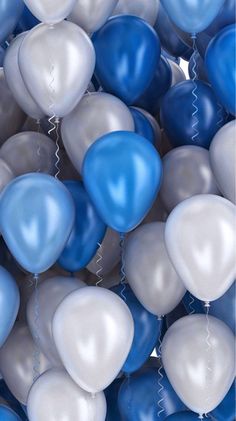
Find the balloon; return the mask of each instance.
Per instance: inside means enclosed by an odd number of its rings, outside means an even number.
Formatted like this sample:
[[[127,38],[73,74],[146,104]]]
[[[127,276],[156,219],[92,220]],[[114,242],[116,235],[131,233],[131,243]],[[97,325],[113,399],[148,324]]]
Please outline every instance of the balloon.
[[[1,321],[0,338],[0,348],[4,344],[15,322],[19,308],[20,301],[20,297],[18,288],[15,281],[11,275],[4,267],[0,266],[0,317]]]
[[[62,120],[61,132],[64,146],[75,168],[81,173],[85,154],[90,146],[100,137],[110,132],[123,130],[128,131],[134,131],[134,124],[133,119],[128,107],[117,98],[112,95],[102,92],[98,92],[86,95],[85,95],[74,110]]]
[[[163,179],[160,191],[160,196],[163,203],[168,212],[172,211],[176,205],[188,198],[198,194],[213,194],[220,195],[210,164],[210,156],[208,151],[201,147],[190,145],[186,145],[173,149],[164,156],[163,161]]]
[[[3,64],[6,50],[1,46],[0,47],[0,67],[3,67]]]
[[[9,1],[4,0],[0,0],[0,43],[1,43],[7,39],[8,37],[13,31],[23,11],[24,5],[24,4],[22,0],[13,0]]]
[[[227,290],[225,294],[217,300],[213,301],[211,304],[210,311],[211,315],[217,317],[228,325],[235,334],[236,328],[236,314],[235,309],[236,303],[236,299],[235,282],[234,282],[231,287]]]
[[[19,133],[9,138],[0,149],[0,156],[11,168],[16,176],[38,171],[50,174],[55,174],[55,166],[56,156],[55,158],[56,147],[55,143],[48,137],[43,134],[35,132],[28,131],[26,132]]]
[[[82,28],[88,33],[92,33],[96,31],[102,27],[110,16],[111,16],[112,12],[118,1],[119,0],[76,0],[76,2],[71,13],[68,18],[68,19],[76,24]]]
[[[12,94],[16,101],[24,112],[28,115],[37,120],[41,119],[44,115],[43,113],[30,94],[26,87],[21,75],[18,62],[18,54],[24,38],[28,34],[24,33],[19,35],[12,41],[10,45],[7,49],[4,61],[4,70],[7,83]]]
[[[235,412],[235,382],[234,382],[231,387],[229,391],[221,403],[212,412],[213,417],[217,419],[217,421],[232,421],[234,420]]]
[[[145,0],[119,0],[118,3],[113,12],[113,16],[118,15],[130,15],[135,16],[141,18],[146,21],[152,26],[154,25],[158,14],[159,4],[159,0],[149,0],[148,2]]]
[[[167,375],[174,389],[184,404],[193,411],[201,415],[209,412],[213,409],[220,403],[227,393],[233,381],[235,372],[234,353],[234,335],[224,323],[217,319],[210,316],[207,320],[205,315],[201,315],[197,314],[181,318],[170,327],[164,337],[162,344],[162,360]]]
[[[173,86],[177,84],[186,80],[186,77],[184,72],[180,66],[178,64],[171,60],[167,59],[168,62],[171,68],[172,75],[171,86]]]
[[[235,23],[236,18],[235,15],[235,0],[225,0],[222,7],[216,17],[210,25],[206,28],[205,32],[211,36],[213,36],[217,34],[220,30],[229,25]]]
[[[3,405],[0,405],[0,419],[3,421],[21,421],[21,419],[14,411],[7,407]]]
[[[194,51],[190,59],[188,67],[188,71],[190,78],[190,79],[194,79],[195,77],[199,80],[201,80],[207,82],[208,82],[208,78],[206,72],[204,62],[201,56],[197,50],[195,51]]]
[[[154,145],[155,141],[154,132],[151,124],[144,114],[134,107],[130,107],[130,109],[135,125],[135,132],[148,140]]]
[[[154,132],[154,143],[158,151],[161,146],[161,130],[159,125],[154,117],[147,111],[141,108],[137,107],[132,107],[139,111],[147,118],[151,125]]]
[[[154,77],[148,87],[143,93],[135,102],[135,104],[145,109],[155,116],[158,113],[162,99],[165,94],[171,86],[172,77],[171,70],[169,63],[165,57],[161,56],[161,58],[156,69]]]
[[[20,48],[19,55],[19,66],[25,84],[33,98],[45,114],[51,116],[62,117],[69,113],[77,105],[87,88],[93,74],[95,63],[95,53],[91,41],[84,31],[76,25],[67,21],[62,21],[58,25],[52,26],[41,24],[32,29],[25,37]],[[57,11],[57,6],[53,8]]]
[[[26,118],[26,116],[22,110],[21,110],[13,97],[11,92],[6,82],[3,68],[0,68],[0,93],[1,91],[0,100],[0,145],[4,143],[9,137],[15,134],[19,131],[23,124]]]
[[[120,238],[119,234],[115,231],[108,227],[104,238],[97,252],[91,261],[87,266],[87,268],[91,273],[96,274],[98,270],[101,276],[105,275],[111,272],[113,268],[117,265],[120,259],[120,255],[121,251],[120,246]],[[100,262],[101,268],[98,265],[98,259]],[[102,261],[99,260],[102,256]]]
[[[207,48],[211,40],[211,38],[206,32],[202,32],[197,35],[196,42],[197,49],[202,58],[204,59]]]
[[[169,258],[165,247],[164,236],[165,224],[161,222],[154,222],[140,227],[130,235],[127,241],[125,249],[125,270],[128,282],[134,293],[142,305],[149,311],[157,316],[161,316],[166,314],[173,310],[181,300],[185,293],[185,288],[182,282],[178,276]]]
[[[15,33],[17,34],[27,31],[31,29],[40,23],[40,22],[30,11],[25,5],[23,11],[23,12],[19,20],[15,29]]]
[[[107,403],[107,408],[106,421],[120,421],[120,414],[118,406],[117,397],[118,399],[118,393],[121,385],[123,381],[123,378],[117,378],[119,379],[115,379],[113,383],[104,391]]]
[[[151,26],[141,19],[133,16],[123,16],[112,17],[100,30],[93,35],[93,39],[96,55],[96,65],[95,74],[104,90],[117,96],[127,104],[132,105],[137,99],[147,88],[151,82],[160,57],[160,44],[159,40]]]
[[[236,90],[235,86],[236,82],[236,67],[234,59],[235,49],[236,25],[230,25],[218,33],[211,41],[207,49],[205,59],[205,64],[209,80],[218,98],[227,111],[233,115],[236,115],[236,104],[234,99],[236,95]]]
[[[189,144],[208,148],[213,137],[219,128],[224,124],[225,114],[217,100],[213,91],[209,85],[201,81],[194,82],[187,80],[176,85],[169,90],[162,101],[161,112],[161,119],[164,130],[174,147]],[[194,96],[197,95],[197,103]],[[196,89],[194,95],[193,90]]]
[[[130,374],[141,368],[151,354],[158,340],[161,331],[162,321],[158,320],[155,316],[147,311],[140,303],[137,299],[128,285],[125,287],[121,284],[111,289],[123,299],[129,308],[134,320],[134,338],[130,352],[122,368],[122,372]]]
[[[3,377],[9,389],[19,402],[26,404],[29,391],[34,381],[34,376],[38,376],[50,368],[50,364],[44,355],[37,349],[37,357],[35,357],[36,347],[28,329],[27,326],[17,322],[4,345],[0,350],[0,369]]]
[[[220,189],[226,198],[235,204],[236,204],[236,192],[235,188],[236,172],[236,163],[235,148],[236,144],[235,133],[236,128],[235,119],[221,128],[216,134],[211,144],[210,151],[210,160],[213,172]]]
[[[4,188],[14,177],[14,175],[11,169],[8,165],[4,160],[0,158],[0,193]],[[0,153],[1,155],[1,151]]]
[[[29,328],[33,336],[37,332],[38,340],[38,345],[53,366],[61,366],[62,364],[54,343],[52,332],[52,322],[54,314],[58,306],[68,294],[87,285],[79,279],[60,276],[57,276],[46,280],[39,285],[37,291],[32,294],[27,305],[27,319]],[[39,320],[35,321],[35,305],[36,293],[38,298],[40,315]]]
[[[192,412],[186,411],[181,411],[183,412],[178,412],[174,414],[173,414],[166,418],[166,421],[198,421],[199,419],[199,418],[198,414]]]
[[[225,0],[214,0],[212,3],[212,0],[194,0],[196,1],[188,0],[162,0],[162,4],[166,11],[169,17],[179,28],[188,33],[195,34],[200,32],[207,28],[217,15],[221,8]]]
[[[128,232],[137,226],[145,216],[152,205],[159,189],[162,175],[162,169],[160,157],[151,143],[139,135],[130,132],[120,131],[103,136],[90,147],[86,155],[83,166],[83,177],[86,188],[103,221],[113,229],[119,232]]]
[[[43,272],[53,265],[60,255],[69,237],[73,226],[75,215],[74,203],[70,194],[64,185],[59,181],[48,175],[36,173],[30,173],[15,179],[5,188],[1,198],[0,207],[0,226],[3,237],[9,249],[20,265],[26,270],[31,273],[38,274]]]
[[[24,0],[25,4],[35,17],[44,23],[49,24],[54,24],[59,22],[66,18],[70,13],[76,2],[76,0],[49,0],[51,1],[45,0]]]
[[[66,297],[56,310],[53,321],[53,335],[55,343],[63,364],[73,380],[81,387],[85,390],[93,394],[103,390],[115,379],[123,365],[129,353],[132,344],[134,333],[134,325],[132,316],[127,306],[117,295],[110,291],[97,287],[87,287],[72,293]]]
[[[177,272],[183,281],[186,287],[194,296],[203,301],[212,301],[217,299],[223,295],[233,283],[236,274],[235,259],[236,238],[234,229],[235,225],[235,206],[227,200],[218,196],[205,194],[194,196],[180,203],[171,213],[167,220],[165,234],[165,239],[168,253],[175,267]]]

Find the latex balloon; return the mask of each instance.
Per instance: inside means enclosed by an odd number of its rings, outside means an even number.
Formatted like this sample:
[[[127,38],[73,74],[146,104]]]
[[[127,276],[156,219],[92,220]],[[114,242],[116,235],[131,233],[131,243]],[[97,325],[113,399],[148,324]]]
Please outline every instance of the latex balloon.
[[[19,291],[17,285],[15,281],[11,275],[4,267],[0,266],[0,316],[1,320],[0,339],[0,348],[4,344],[15,322],[19,308],[20,298]]]
[[[24,33],[19,35],[12,41],[10,45],[7,49],[4,61],[4,70],[7,83],[16,101],[24,112],[28,115],[37,120],[41,119],[44,115],[43,113],[30,94],[26,87],[21,75],[18,62],[18,56],[19,50],[24,39],[27,33]]]
[[[25,5],[23,11],[23,12],[18,22],[14,32],[17,34],[27,31],[31,29],[35,26],[39,24],[40,22],[30,11]]]
[[[47,24],[54,24],[59,22],[66,18],[70,13],[76,2],[76,0],[49,0],[51,1],[45,0],[24,0],[25,4],[36,18],[43,22]]]
[[[207,74],[205,68],[204,61],[198,51],[194,51],[189,61],[188,70],[188,74],[189,72],[190,79],[194,79],[195,77],[199,80],[201,80],[207,82],[208,82],[208,79]]]
[[[220,195],[210,164],[210,156],[207,150],[198,146],[186,145],[172,150],[165,155],[163,159],[163,178],[160,193],[161,200],[168,212],[172,211],[175,206],[184,200],[198,194],[213,194]]]
[[[106,421],[119,421],[121,416],[119,411],[117,399],[118,397],[118,393],[121,385],[123,381],[123,378],[117,378],[119,379],[115,379],[113,383],[104,391],[107,403],[107,408]]]
[[[230,25],[221,31],[213,38],[208,47],[206,53],[205,62],[208,78],[220,101],[227,111],[233,115],[236,115],[236,105],[234,99],[236,95],[236,90],[235,86],[236,80],[236,66],[233,57],[235,50],[236,25]]]
[[[155,141],[154,132],[151,124],[144,114],[134,107],[130,107],[130,109],[135,125],[135,132],[148,140],[154,145]]]
[[[217,419],[219,421],[233,421],[235,414],[235,380],[229,391],[223,400],[212,412],[213,417]]]
[[[172,75],[171,86],[173,86],[177,84],[186,80],[186,77],[184,72],[180,66],[178,64],[171,60],[167,59],[169,64],[171,68]]]
[[[229,25],[235,23],[236,18],[235,13],[235,0],[225,0],[219,12],[216,17],[213,21],[206,29],[206,33],[212,36],[216,35],[220,30]]]
[[[210,316],[207,321],[206,316],[197,314],[181,318],[170,327],[164,337],[162,344],[162,360],[167,375],[174,389],[180,398],[187,406],[191,410],[201,415],[209,412],[215,408],[222,400],[229,390],[233,381],[235,372],[234,351],[234,336],[230,329],[222,321]],[[196,371],[196,367],[202,367]]]
[[[19,131],[23,124],[26,118],[26,116],[20,108],[16,102],[6,82],[3,68],[0,68],[0,93],[1,91],[0,100],[0,145],[4,143],[9,137],[15,134]]]
[[[107,229],[105,236],[97,252],[87,267],[90,273],[96,274],[99,269],[99,274],[103,276],[111,272],[118,263],[120,259],[120,252],[121,254],[120,245],[120,237],[118,233],[110,228]],[[101,269],[98,265],[98,260],[100,261]],[[98,259],[102,258],[102,261]]]
[[[26,174],[32,172],[39,172],[50,174],[54,174],[56,169],[55,167],[56,157],[55,158],[56,147],[55,143],[48,137],[43,134],[35,132],[28,131],[26,132],[18,133],[7,140],[0,149],[0,158],[4,160],[11,168],[16,176]]]
[[[208,27],[211,22],[212,22],[219,12],[225,0],[214,0],[214,3],[210,0],[197,0],[193,2],[192,0],[162,0],[162,4],[171,20],[181,29],[186,32],[193,34],[199,33]]]
[[[93,74],[95,63],[95,53],[91,41],[84,31],[76,25],[67,21],[63,21],[58,24],[53,26],[41,24],[32,29],[27,35],[23,41],[19,53],[19,66],[25,84],[33,98],[45,114],[51,116],[62,117],[69,113],[77,105],[87,88]],[[57,6],[53,8],[57,10]]]
[[[172,87],[167,93],[162,101],[161,112],[161,119],[163,127],[170,141],[175,147],[189,144],[208,148],[213,137],[217,131],[223,125],[226,116],[222,108],[218,103],[214,93],[209,85],[201,81],[194,82],[189,80],[180,83]],[[195,99],[194,92],[197,97]]]
[[[82,28],[88,33],[92,33],[98,30],[107,20],[111,16],[112,12],[118,1],[119,0],[76,0],[75,4],[70,15],[68,19],[76,24]]]
[[[236,144],[235,133],[236,128],[235,119],[221,128],[216,134],[211,144],[210,151],[210,159],[213,172],[220,189],[226,198],[232,202],[236,204],[236,188],[235,184],[236,176],[236,163],[235,148]]]
[[[95,74],[101,85],[106,92],[112,93],[131,106],[150,84],[153,77],[160,58],[160,43],[156,34],[149,24],[137,17],[124,15],[111,18],[93,37],[93,41],[96,54],[96,65]]]
[[[19,402],[26,404],[29,391],[34,381],[34,377],[38,377],[42,373],[50,368],[50,364],[44,355],[37,349],[26,325],[21,324],[17,322],[7,340],[0,350],[0,369],[3,377],[9,389]],[[35,363],[35,353],[37,351],[37,360]]]
[[[36,292],[33,293],[30,298],[27,305],[27,317],[28,325],[33,336],[37,333],[39,347],[54,367],[62,365],[61,361],[55,346],[52,334],[52,322],[54,314],[58,306],[68,294],[87,285],[79,279],[59,276],[54,277],[44,281],[40,284]],[[36,293],[39,304],[40,314],[39,320],[35,321],[35,305]]]
[[[211,38],[206,32],[202,32],[197,35],[196,42],[197,49],[202,58],[204,59],[207,48],[211,40]]]
[[[128,107],[117,98],[112,95],[102,92],[98,92],[86,95],[85,95],[74,110],[62,120],[61,132],[64,146],[75,168],[81,173],[85,154],[90,146],[100,137],[110,132],[123,130],[128,131],[134,131],[134,124],[133,119]]]
[[[218,318],[227,324],[235,334],[236,332],[236,315],[234,309],[235,311],[236,301],[236,297],[235,282],[234,282],[231,287],[227,290],[225,294],[217,300],[216,300],[211,303],[210,314]]]
[[[167,220],[165,235],[165,239],[168,253],[177,271],[189,292],[202,301],[212,301],[217,299],[223,295],[232,284],[235,278],[236,269],[234,256],[236,244],[235,232],[234,228],[235,222],[235,206],[227,200],[221,197],[213,195],[197,195],[182,202],[173,210]]]
[[[83,177],[86,188],[95,206],[104,222],[113,229],[122,233],[130,231],[140,223],[151,207],[159,190],[162,174],[161,160],[153,145],[148,141],[142,137],[134,133],[121,131],[108,134],[102,137],[93,144],[88,151],[85,158],[83,168]],[[142,201],[138,200],[142,196]]]
[[[137,107],[132,107],[139,111],[147,118],[151,125],[154,132],[154,143],[158,151],[161,147],[161,130],[159,125],[155,118],[147,111],[141,108]]]
[[[198,414],[192,412],[186,411],[183,411],[173,414],[166,418],[166,421],[195,421],[199,420],[199,418]]]
[[[0,405],[0,419],[4,421],[21,421],[21,418],[12,410],[4,405]]]
[[[14,177],[14,175],[11,169],[8,165],[4,160],[0,158],[0,193],[4,188]]]
[[[134,326],[132,316],[127,306],[117,295],[110,291],[96,287],[88,287],[72,293],[67,297],[63,301],[56,310],[53,321],[53,336],[61,359],[66,369],[74,381],[85,390],[91,393],[96,393],[106,388],[115,379],[123,365],[128,355],[132,344],[134,333]]]
[[[5,188],[1,198],[0,209],[0,222],[1,232],[6,243],[11,252],[21,266],[29,272],[37,274],[44,272],[53,265],[60,255],[69,237],[73,226],[75,215],[75,210],[73,200],[70,194],[64,185],[59,181],[48,175],[36,173],[30,173],[15,179]]]
[[[125,270],[128,281],[133,291],[140,302],[146,309],[157,316],[161,316],[166,314],[173,310],[181,300],[185,293],[185,288],[181,280],[177,274],[168,256],[164,241],[164,236],[165,224],[161,222],[156,222],[141,226],[128,237],[125,249]]]
[[[6,50],[1,46],[0,47],[0,67],[3,67],[3,64]]]
[[[28,401],[27,408],[30,421],[70,421],[74,420],[83,421],[105,421],[106,413],[106,401],[103,392],[97,394],[93,397],[74,383],[66,371],[62,369],[54,369],[46,372],[36,381],[30,391]]]
[[[136,16],[143,19],[149,23],[152,27],[154,25],[157,17],[159,6],[159,0],[149,0],[148,2],[145,0],[119,0],[118,3],[113,12],[113,15],[129,15]]]
[[[13,1],[0,0],[0,43],[1,43],[7,39],[8,37],[13,31],[23,11],[24,5],[23,1],[21,0],[11,0]]]

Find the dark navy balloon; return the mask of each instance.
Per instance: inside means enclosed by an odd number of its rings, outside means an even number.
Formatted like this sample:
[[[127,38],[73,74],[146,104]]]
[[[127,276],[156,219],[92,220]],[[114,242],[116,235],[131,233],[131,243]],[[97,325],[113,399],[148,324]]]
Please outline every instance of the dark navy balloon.
[[[106,399],[107,405],[107,412],[105,421],[121,421],[121,417],[120,412],[118,406],[118,395],[121,385],[123,382],[124,378],[123,377],[121,378],[115,379],[111,385],[106,389],[104,391]]]
[[[165,421],[199,421],[199,415],[196,413],[195,413],[188,411],[180,411],[182,412],[178,412],[167,417]]]
[[[18,22],[20,18],[23,11],[24,6],[24,2],[21,0],[0,0],[0,43],[7,40],[8,36],[12,33]]]
[[[22,403],[21,405],[12,394],[8,388],[4,380],[0,380],[0,399],[1,397],[14,412],[20,417],[20,420],[24,421],[28,421],[28,419],[22,407]],[[4,421],[5,419],[6,418],[2,419],[0,418],[1,421]]]
[[[201,56],[197,50],[192,54],[192,55],[190,59],[188,69],[189,75],[191,79],[195,79],[194,78],[196,74],[196,78],[203,81],[208,82],[208,80],[204,64],[204,62]]]
[[[104,237],[106,229],[105,225],[99,216],[90,199],[81,181],[65,181],[64,184],[71,194],[74,200],[76,211],[76,216],[74,225],[68,241],[60,257],[58,262],[62,268],[69,272],[75,272],[87,266],[87,265],[93,257],[96,252],[99,243],[101,243]]]
[[[1,46],[0,47],[0,67],[3,67],[3,63],[5,55],[6,50]]]
[[[133,107],[129,107],[134,121],[135,127],[135,132],[140,135],[144,137],[148,140],[153,144],[155,143],[155,134],[151,124],[149,121],[142,112],[137,109]]]
[[[30,11],[26,6],[24,6],[24,10],[14,32],[17,34],[27,31],[31,29],[40,23],[40,22]]]
[[[96,53],[96,65],[95,74],[101,85],[105,91],[113,94],[123,100],[126,104],[131,105],[144,91],[150,83],[153,77],[160,58],[160,53],[161,49],[159,40],[154,30],[148,23],[141,19],[133,16],[124,15],[114,17],[108,20],[106,24],[94,34],[92,38]]]
[[[236,64],[235,60],[236,48],[235,42],[236,36],[236,25],[230,25],[218,33],[211,41],[207,49],[205,59],[205,64],[209,80],[219,100],[228,112],[233,115],[236,115]]]
[[[180,59],[179,57],[175,57],[169,53],[164,49],[162,49],[161,52],[162,55],[169,60],[173,61],[177,64],[179,65],[180,63]]]
[[[227,291],[223,296],[216,300],[211,302],[210,313],[210,315],[214,316],[218,318],[224,322],[231,328],[234,333],[236,333],[236,298],[235,281],[233,284]]]
[[[234,23],[236,19],[236,15],[235,11],[236,5],[235,0],[225,0],[223,5],[218,14],[211,24],[205,29],[205,32],[211,36],[214,36],[221,30],[225,27]]]
[[[186,61],[189,61],[194,51],[191,47],[189,48],[183,53],[181,57]]]
[[[3,345],[9,334],[15,322],[18,313],[20,301],[20,296],[18,287],[15,281],[10,274],[4,267],[0,266],[0,318],[1,322],[0,327],[0,347]]]
[[[21,421],[21,418],[12,410],[10,408],[3,405],[0,405],[0,420],[3,421]]]
[[[161,114],[161,119],[163,127],[167,136],[174,147],[185,145],[192,145],[201,146],[208,149],[215,134],[224,124],[226,116],[223,109],[218,102],[214,92],[209,85],[201,81],[184,81],[172,87],[167,93],[162,101]]]
[[[153,145],[146,139],[136,133],[123,131],[108,133],[96,141],[88,150],[85,157],[83,167],[83,177],[86,188],[98,212],[105,223],[116,231],[124,233],[130,231],[139,225],[150,209],[154,201],[159,190],[162,176],[162,165],[160,157]]]
[[[231,387],[229,391],[223,400],[218,406],[218,407],[213,410],[211,414],[212,414],[214,418],[218,421],[234,421],[235,419],[235,391],[236,393],[235,386],[235,382],[234,382]]]
[[[202,58],[204,59],[207,48],[211,40],[211,38],[206,32],[202,32],[198,34],[197,33],[196,43],[197,49]]]

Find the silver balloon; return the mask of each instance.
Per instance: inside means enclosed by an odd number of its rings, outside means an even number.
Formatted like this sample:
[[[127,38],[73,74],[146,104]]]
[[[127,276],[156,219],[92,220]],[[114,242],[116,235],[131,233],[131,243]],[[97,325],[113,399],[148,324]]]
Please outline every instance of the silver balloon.
[[[17,176],[31,172],[35,172],[40,171],[49,174],[55,174],[55,156],[56,146],[52,140],[43,134],[35,132],[23,132],[15,135],[8,139],[0,149],[0,158],[4,159],[11,168],[16,176]]]
[[[165,222],[168,216],[168,214],[161,200],[159,195],[158,195],[151,209],[142,222],[142,225],[153,222]]]
[[[119,1],[113,13],[113,15],[131,15],[139,17],[145,20],[151,25],[153,26],[155,24],[158,13],[159,5],[159,0],[119,0]]]
[[[169,212],[179,203],[188,198],[198,194],[220,194],[210,164],[209,151],[201,147],[189,145],[177,147],[165,155],[163,159],[163,177],[160,192],[161,199],[165,207]]]
[[[34,381],[34,377],[39,375],[50,368],[50,364],[44,355],[40,351],[36,358],[35,354],[37,349],[35,344],[26,325],[17,322],[4,345],[0,350],[0,371],[8,387],[17,400],[26,406],[29,391]]]
[[[21,75],[18,62],[18,56],[19,50],[24,39],[27,33],[22,33],[15,38],[7,49],[4,62],[4,68],[6,80],[9,87],[17,103],[18,103],[22,110],[24,110],[26,114],[37,120],[41,119],[44,115],[43,113],[30,94],[26,87]]]
[[[39,285],[38,290],[31,295],[27,305],[27,319],[29,328],[33,336],[37,332],[39,347],[46,356],[53,366],[61,366],[62,364],[54,343],[52,335],[52,320],[55,312],[58,306],[67,295],[76,290],[86,286],[86,284],[78,279],[76,278],[58,276],[44,281]],[[36,294],[37,294],[39,305],[40,317],[38,321],[35,321],[35,302]]]
[[[85,390],[93,394],[102,391],[115,379],[122,367],[128,355],[132,344],[134,332],[134,326],[133,319],[128,307],[121,298],[111,291],[97,287],[86,287],[72,293],[64,299],[57,309],[53,321],[53,336],[61,359],[66,369],[74,381]]]
[[[165,223],[159,222],[155,222],[141,226],[130,235],[127,241],[125,249],[125,270],[128,282],[134,293],[143,306],[150,312],[158,316],[164,315],[170,312],[176,307],[183,297],[186,291],[185,287],[176,272],[168,256],[164,241]]]
[[[222,296],[230,287],[235,279],[236,271],[235,259],[236,241],[235,223],[236,211],[236,207],[229,201],[219,196],[211,195],[197,195],[182,202],[173,210],[167,220],[165,235],[165,241],[169,255],[179,275],[183,281],[187,289],[196,297],[201,300],[206,302],[215,300]]]
[[[234,379],[235,371],[235,364],[234,351],[235,347],[234,336],[230,329],[221,321],[213,317],[209,316],[208,321],[205,315],[197,314],[181,318],[170,327],[164,337],[162,344],[162,360],[167,375],[175,391],[186,406],[193,411],[201,415],[209,412],[217,407],[226,395]]]
[[[8,183],[15,177],[11,169],[7,163],[2,159],[0,157],[0,193]]]
[[[186,80],[186,77],[184,72],[180,66],[172,60],[168,59],[167,60],[170,65],[172,74],[172,79],[171,86],[177,85],[176,84]]]
[[[221,128],[216,134],[211,143],[210,148],[210,159],[212,167],[213,172],[215,176],[220,189],[225,197],[235,204],[236,204],[236,134],[236,120],[233,120]]]
[[[97,251],[95,255],[87,267],[90,272],[96,275],[97,272],[100,268],[99,274],[102,276],[110,273],[118,263],[120,259],[120,255],[121,251],[120,246],[120,237],[118,233],[110,228],[107,228],[106,233],[101,245]],[[99,260],[99,266],[97,265]]]
[[[96,394],[94,397],[82,389],[75,383],[73,381],[64,369],[52,369],[43,374],[34,384],[30,391],[27,406],[27,410],[30,421],[105,421],[106,415],[106,400],[103,392]]]
[[[114,96],[106,93],[96,92],[84,96],[76,108],[67,116],[63,119],[61,127],[61,134],[65,148],[75,168],[81,173],[83,161],[85,155],[90,145],[103,135],[114,131],[118,131],[122,130],[127,131],[134,131],[134,124],[132,116],[127,106],[120,100]]]
[[[42,22],[49,24],[53,24],[64,20],[70,13],[76,2],[76,0],[24,0],[24,2],[34,16],[38,18]]]
[[[0,145],[6,141],[10,137],[17,133],[21,128],[26,118],[25,114],[18,105],[13,96],[7,84],[5,77],[3,68],[0,68],[0,93],[1,91],[0,100]]]
[[[68,18],[68,19],[81,27],[88,33],[92,33],[98,30],[106,21],[111,15],[118,1],[119,0],[76,0],[75,5],[71,13]]]
[[[93,74],[95,63],[95,52],[92,44],[86,33],[76,25],[67,21],[63,21],[54,26],[41,24],[32,29],[24,39],[19,51],[19,66],[24,81],[30,93],[45,114],[51,116],[62,117],[71,112],[78,103],[86,90]]]

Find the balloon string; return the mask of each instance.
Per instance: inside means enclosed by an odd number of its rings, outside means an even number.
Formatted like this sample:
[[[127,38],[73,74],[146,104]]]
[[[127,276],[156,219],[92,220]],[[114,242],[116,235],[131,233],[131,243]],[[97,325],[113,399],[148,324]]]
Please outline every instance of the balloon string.
[[[198,117],[197,115],[199,110],[197,106],[198,97],[197,92],[197,86],[196,82],[197,78],[197,71],[196,73],[197,64],[195,56],[196,50],[197,52],[196,43],[196,36],[194,33],[191,37],[193,41],[193,47],[194,51],[193,56],[193,67],[192,69],[193,73],[193,77],[192,82],[193,80],[194,87],[192,91],[193,100],[192,105],[194,110],[192,114],[192,122],[193,120],[192,127],[194,133],[192,136],[192,141],[194,142],[196,141],[198,136],[199,136],[198,126],[199,122]]]
[[[40,141],[38,138],[37,145],[37,153],[39,166],[37,172],[40,173],[41,171],[41,148]],[[37,132],[39,135],[40,131],[40,121],[39,119],[36,121],[37,125]]]
[[[205,303],[206,311],[206,341],[208,358],[207,361],[207,369],[209,376],[209,382],[211,382],[212,372],[211,355],[212,345],[210,339],[211,339],[210,324],[209,314],[210,304],[211,303],[207,302]],[[208,403],[210,399],[209,392],[207,398],[206,396],[206,400]],[[209,386],[209,390],[210,392],[210,388]]]
[[[195,301],[195,300],[192,294],[189,293],[190,300],[189,305],[190,315],[193,315],[195,313],[195,309],[194,309],[193,305]]]
[[[160,366],[159,364],[158,373],[158,395],[160,399],[159,398],[158,405],[159,410],[158,412],[158,416],[159,418],[164,411],[164,408],[163,403],[164,399],[163,394],[164,386],[162,385],[162,381],[164,377],[162,373],[163,367],[161,355],[162,349],[161,334],[161,330],[160,330],[158,342],[158,353],[157,357],[159,360]],[[161,320],[161,317],[159,317],[158,320]]]
[[[57,117],[55,121],[56,125],[56,151],[55,153],[56,161],[55,165],[56,171],[55,177],[57,180],[60,173],[60,169],[59,165],[60,161],[60,157],[59,153],[60,149],[59,144],[59,134],[58,130],[59,126],[59,120]]]
[[[39,327],[39,296],[38,289],[39,275],[35,273],[33,277],[34,281],[35,294],[34,307],[34,329],[33,336],[35,344],[34,354],[33,363],[33,381],[35,382],[39,376],[40,374],[40,358],[39,337],[38,333]]]
[[[122,287],[121,293],[120,294],[123,300],[126,302],[125,289],[126,291],[126,284],[125,263],[125,255],[124,251],[125,241],[125,235],[124,233],[120,233],[120,255],[121,259],[120,276],[120,283]]]
[[[103,278],[102,274],[103,268],[102,263],[101,265],[103,258],[103,249],[102,244],[98,243],[99,249],[98,247],[97,254],[98,258],[97,256],[96,264],[98,268],[96,272],[97,282],[96,281],[96,286],[98,286],[103,282]]]

